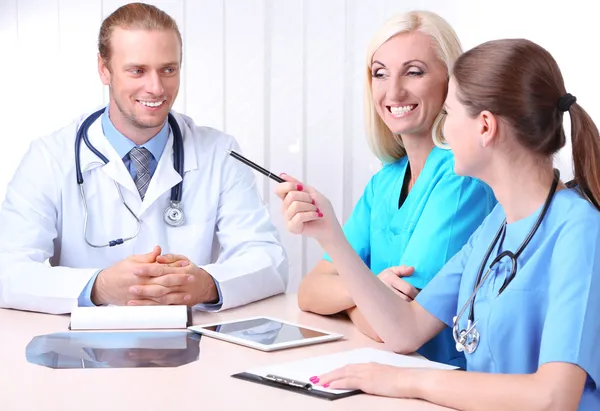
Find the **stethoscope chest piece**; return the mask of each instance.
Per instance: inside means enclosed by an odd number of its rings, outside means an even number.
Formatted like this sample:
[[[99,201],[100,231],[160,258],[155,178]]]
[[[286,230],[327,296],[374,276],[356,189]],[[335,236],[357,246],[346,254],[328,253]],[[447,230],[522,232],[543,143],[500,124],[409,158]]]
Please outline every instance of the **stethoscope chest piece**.
[[[454,329],[456,346],[456,350],[459,352],[465,352],[471,355],[477,348],[479,343],[480,337],[479,333],[476,328],[476,323],[471,324],[471,321],[468,320],[467,329],[463,329],[457,332],[458,326],[457,321],[457,317],[454,317],[454,321],[455,325]]]
[[[170,201],[169,206],[165,209],[164,214],[164,220],[166,224],[172,227],[177,227],[182,226],[185,220],[185,216],[179,202],[174,201]]]

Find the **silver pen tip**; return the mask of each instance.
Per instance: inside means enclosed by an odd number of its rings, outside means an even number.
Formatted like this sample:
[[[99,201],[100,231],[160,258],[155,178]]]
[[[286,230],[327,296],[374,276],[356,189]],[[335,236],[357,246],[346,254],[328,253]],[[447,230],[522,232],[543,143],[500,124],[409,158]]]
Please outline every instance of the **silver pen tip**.
[[[233,153],[232,152],[231,150],[227,149],[224,150],[229,154]]]

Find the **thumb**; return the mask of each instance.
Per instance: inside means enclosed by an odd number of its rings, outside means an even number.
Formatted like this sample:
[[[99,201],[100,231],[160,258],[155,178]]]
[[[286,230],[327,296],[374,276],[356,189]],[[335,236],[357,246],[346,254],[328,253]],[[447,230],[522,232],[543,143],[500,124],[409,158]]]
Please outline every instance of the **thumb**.
[[[156,262],[156,258],[160,255],[162,251],[160,246],[155,246],[151,252],[144,254],[140,255],[139,258],[140,262],[152,263]]]
[[[390,268],[394,274],[400,277],[406,277],[412,275],[414,272],[414,267],[408,266],[402,265],[404,266],[398,266],[390,267]]]

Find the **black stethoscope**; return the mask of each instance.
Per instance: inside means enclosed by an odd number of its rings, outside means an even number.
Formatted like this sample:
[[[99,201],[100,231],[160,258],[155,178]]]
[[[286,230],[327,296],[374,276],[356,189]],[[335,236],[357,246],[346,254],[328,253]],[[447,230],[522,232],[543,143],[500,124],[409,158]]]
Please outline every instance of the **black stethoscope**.
[[[128,237],[112,240],[105,244],[92,244],[87,238],[88,211],[84,188],[84,182],[80,162],[80,153],[81,141],[83,140],[88,148],[106,164],[110,161],[91,144],[88,138],[88,129],[106,109],[103,108],[92,114],[84,120],[77,132],[75,142],[75,151],[76,177],[84,207],[84,239],[89,246],[96,248],[110,247],[122,244],[126,241],[133,239],[138,235],[141,227],[141,221],[125,201],[118,183],[114,182],[121,201],[128,211],[137,222],[137,228],[135,233]],[[172,227],[176,227],[180,226],[184,223],[185,217],[181,205],[184,169],[183,139],[179,125],[173,115],[169,112],[168,117],[168,121],[174,136],[173,145],[173,157],[174,167],[181,177],[182,181],[172,188],[169,203],[164,212],[164,219],[165,223]]]
[[[482,278],[483,271],[488,260],[499,240],[502,245],[506,231],[506,218],[503,222],[489,247],[481,264],[472,294],[459,313],[453,320],[453,335],[456,345],[457,351],[471,354],[476,350],[481,336],[475,327],[477,323],[474,319],[474,305],[476,294],[491,272],[493,267],[500,262],[503,258],[508,257],[511,261],[511,269],[510,274],[505,280],[499,291],[498,297],[512,281],[516,275],[517,267],[517,259],[531,240],[534,235],[537,231],[546,213],[553,198],[559,182],[560,173],[555,168],[553,182],[541,212],[531,230],[526,238],[515,253],[507,250],[499,254],[491,263],[486,273]],[[468,320],[466,329],[459,330],[458,322],[468,307],[470,307]]]

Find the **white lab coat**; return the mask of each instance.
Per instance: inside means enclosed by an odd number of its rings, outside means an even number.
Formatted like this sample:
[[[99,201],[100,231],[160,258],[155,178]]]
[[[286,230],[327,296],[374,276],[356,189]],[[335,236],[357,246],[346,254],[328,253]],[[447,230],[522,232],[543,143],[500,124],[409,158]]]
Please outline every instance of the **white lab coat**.
[[[169,202],[171,188],[182,180],[173,166],[173,137],[172,132],[142,202],[135,185],[122,160],[103,134],[99,118],[90,128],[88,134],[92,145],[110,160],[106,166],[82,143],[81,148],[81,164],[89,213],[88,236],[92,243],[101,244],[113,239],[126,237],[135,232],[136,222],[120,201],[114,182],[120,185],[126,202],[142,221],[141,231],[136,238],[116,247],[96,249],[87,245],[83,238],[84,212],[75,173],[74,142],[77,129],[85,117],[51,135],[34,141],[7,188],[6,198],[0,210],[0,307],[51,313],[69,313],[78,303],[78,297],[95,272],[134,254],[149,253],[155,245],[161,245],[163,253],[182,254],[208,272],[219,282],[223,300],[221,310],[238,306],[284,292],[287,284],[287,260],[276,229],[271,223],[269,214],[259,195],[252,170],[228,155],[224,149],[240,150],[234,138],[214,129],[196,126],[189,117],[174,113],[183,134],[184,146],[184,177],[182,205],[187,220],[182,227],[170,227],[163,221],[163,213]]]

